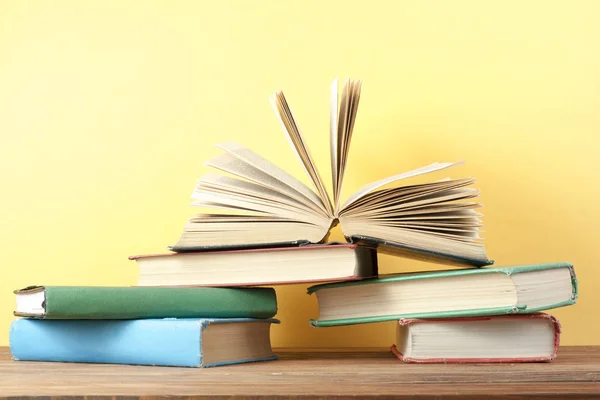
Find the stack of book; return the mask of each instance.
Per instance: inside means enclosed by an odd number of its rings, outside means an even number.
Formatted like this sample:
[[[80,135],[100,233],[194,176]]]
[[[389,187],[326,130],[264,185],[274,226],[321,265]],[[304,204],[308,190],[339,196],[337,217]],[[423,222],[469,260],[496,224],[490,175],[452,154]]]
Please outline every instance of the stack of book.
[[[342,189],[362,88],[361,81],[347,80],[340,91],[335,79],[330,90],[330,148],[332,197],[328,192],[285,97],[280,90],[270,100],[282,127],[313,188],[307,186],[283,170],[241,144],[228,142],[216,145],[224,152],[205,163],[222,173],[208,173],[197,181],[192,196],[194,205],[205,210],[189,220],[173,250],[180,253],[178,266],[162,261],[139,260],[143,284],[238,284],[300,282],[317,280],[342,281],[309,287],[309,293],[316,293],[320,311],[319,318],[310,322],[314,327],[322,327],[397,320],[397,342],[391,349],[404,361],[530,361],[549,360],[556,356],[560,330],[557,320],[541,311],[575,303],[577,296],[577,282],[572,264],[560,263],[492,268],[479,233],[482,225],[474,179],[439,177],[427,182],[419,181],[424,175],[438,173],[460,164],[451,162],[435,163],[367,184],[341,202]],[[297,254],[296,264],[280,260],[265,260],[251,268],[251,274],[244,273],[246,257],[240,259],[240,266],[232,266],[230,275],[217,278],[214,270],[192,259],[209,255],[185,254],[219,248],[255,248],[259,255],[276,246],[286,246],[285,252]],[[377,252],[432,262],[438,271],[442,265],[449,267],[443,271],[379,276],[377,269]],[[329,244],[329,249],[315,243],[327,243],[329,232],[338,223],[348,244]],[[335,255],[351,249],[359,255],[345,268]]]
[[[193,367],[208,367],[254,361],[272,360],[277,357],[272,351],[270,341],[270,325],[279,321],[271,318],[277,313],[276,297],[273,288],[188,288],[33,286],[16,291],[16,316],[21,317],[12,322],[9,336],[11,354],[15,360],[130,364]]]
[[[423,183],[418,181],[426,174],[438,173],[461,163],[435,163],[373,182],[341,201],[343,181],[362,88],[362,82],[348,79],[340,92],[336,79],[331,86],[330,116],[331,198],[282,91],[277,92],[270,101],[313,189],[238,142],[219,143],[223,153],[205,163],[222,173],[209,173],[197,181],[192,194],[193,205],[203,210],[190,219],[168,254],[129,257],[139,265],[139,279],[137,288],[105,289],[114,291],[96,295],[92,289],[56,289],[64,309],[53,318],[64,318],[60,321],[44,320],[52,300],[50,288],[36,288],[19,292],[22,307],[17,314],[36,318],[16,320],[11,331],[11,349],[15,358],[199,366],[273,358],[267,330],[277,309],[272,285],[314,282],[307,292],[317,295],[320,316],[310,322],[315,328],[396,320],[398,337],[391,349],[401,360],[420,362],[486,362],[552,360],[556,355],[560,331],[558,320],[540,311],[575,303],[577,296],[577,282],[572,264],[561,263],[492,268],[479,232],[482,225],[473,178],[441,178]],[[379,253],[427,261],[449,267],[442,271],[380,276],[377,259]],[[331,229],[339,224],[347,243],[329,241]],[[184,361],[164,362],[176,354],[190,356]],[[94,316],[72,311],[95,306]],[[195,338],[187,351],[179,347]],[[46,356],[43,349],[53,347],[51,356]],[[220,354],[207,357],[207,348]],[[32,313],[27,307],[33,307],[43,314]]]
[[[573,267],[569,262],[499,268],[489,268],[431,272],[380,277],[359,282],[338,283],[319,285],[309,288],[309,293],[316,293],[319,305],[319,318],[311,321],[312,326],[323,327],[390,321],[397,321],[396,342],[391,349],[398,358],[407,362],[463,362],[491,362],[548,361],[556,358],[561,327],[555,318],[539,311],[573,304],[577,296],[577,284]]]

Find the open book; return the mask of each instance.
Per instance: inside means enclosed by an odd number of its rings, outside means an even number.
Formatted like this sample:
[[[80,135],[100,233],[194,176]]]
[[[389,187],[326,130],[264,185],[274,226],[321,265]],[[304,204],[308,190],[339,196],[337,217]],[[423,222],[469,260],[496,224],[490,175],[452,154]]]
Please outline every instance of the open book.
[[[246,147],[232,142],[217,144],[224,152],[205,164],[228,175],[208,174],[198,180],[192,195],[194,206],[225,211],[199,214],[188,221],[179,240],[171,249],[175,251],[198,251],[219,248],[241,248],[316,243],[325,241],[331,228],[339,222],[343,233],[348,241],[377,246],[381,251],[440,262],[480,266],[493,263],[486,256],[482,240],[478,234],[481,223],[477,209],[481,205],[471,200],[479,195],[478,190],[469,187],[475,179],[444,179],[426,183],[401,185],[401,181],[455,166],[460,163],[436,163],[373,182],[363,187],[344,201],[340,199],[349,150],[361,92],[362,81],[346,80],[340,95],[336,78],[331,87],[330,116],[330,148],[333,197],[330,198],[322,178],[314,163],[294,117],[282,92],[276,92],[270,100],[290,143],[315,189],[310,188],[291,175]]]

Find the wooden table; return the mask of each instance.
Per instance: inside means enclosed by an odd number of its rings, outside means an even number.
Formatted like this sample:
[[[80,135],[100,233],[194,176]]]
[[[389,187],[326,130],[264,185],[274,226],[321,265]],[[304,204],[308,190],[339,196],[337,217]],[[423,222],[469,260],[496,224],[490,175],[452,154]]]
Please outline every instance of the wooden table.
[[[51,363],[12,361],[7,347],[0,347],[0,398],[20,398],[28,396],[45,396],[44,399],[144,399],[175,398],[179,400],[197,398],[257,398],[261,397],[282,398],[379,398],[506,399],[600,399],[600,347],[562,347],[556,360],[550,363],[522,364],[420,365],[404,364],[387,352],[305,352],[279,351],[280,360],[276,361],[203,369],[95,364]]]

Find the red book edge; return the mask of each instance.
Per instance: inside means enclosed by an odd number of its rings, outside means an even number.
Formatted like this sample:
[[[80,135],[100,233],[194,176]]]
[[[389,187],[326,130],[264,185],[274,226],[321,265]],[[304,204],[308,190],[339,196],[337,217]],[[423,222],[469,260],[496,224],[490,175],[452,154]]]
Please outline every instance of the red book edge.
[[[471,317],[453,318],[444,318],[436,319],[436,321],[442,321],[450,323],[461,321],[475,321],[495,319],[501,318],[506,319],[515,319],[540,318],[550,320],[554,327],[554,344],[552,353],[546,357],[499,358],[430,358],[426,359],[406,357],[398,350],[395,344],[391,346],[390,351],[400,360],[407,363],[419,363],[423,364],[428,363],[499,363],[532,362],[547,362],[556,359],[560,340],[561,327],[559,321],[554,317],[548,314],[542,313],[525,314],[510,316]],[[432,319],[407,318],[399,320],[398,323],[402,326],[417,322],[426,322]]]
[[[225,249],[201,251],[197,252],[169,253],[158,254],[136,255],[127,257],[130,260],[135,260],[143,258],[158,257],[189,256],[206,253],[211,254],[219,254],[224,253],[228,254],[235,253],[245,253],[268,252],[297,251],[312,250],[330,248],[347,248],[354,249],[360,246],[358,244],[344,243],[327,243],[325,244],[314,244],[298,246],[280,247],[253,248],[247,249],[241,249],[229,250]]]

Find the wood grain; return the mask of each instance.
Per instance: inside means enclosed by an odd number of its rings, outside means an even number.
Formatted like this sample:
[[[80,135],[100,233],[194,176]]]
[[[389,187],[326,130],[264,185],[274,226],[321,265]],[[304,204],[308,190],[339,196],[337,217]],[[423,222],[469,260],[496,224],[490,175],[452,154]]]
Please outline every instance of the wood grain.
[[[296,398],[300,399],[349,398],[357,399],[368,398],[423,399],[428,398],[461,399],[596,399],[600,399],[600,347],[562,347],[556,360],[550,363],[512,364],[425,365],[405,364],[396,359],[390,352],[307,352],[279,350],[280,360],[276,361],[204,369],[94,364],[52,363],[12,361],[7,347],[0,347],[0,398],[15,400],[28,397],[37,397],[47,399],[112,399],[117,400],[152,399],[249,398]]]

